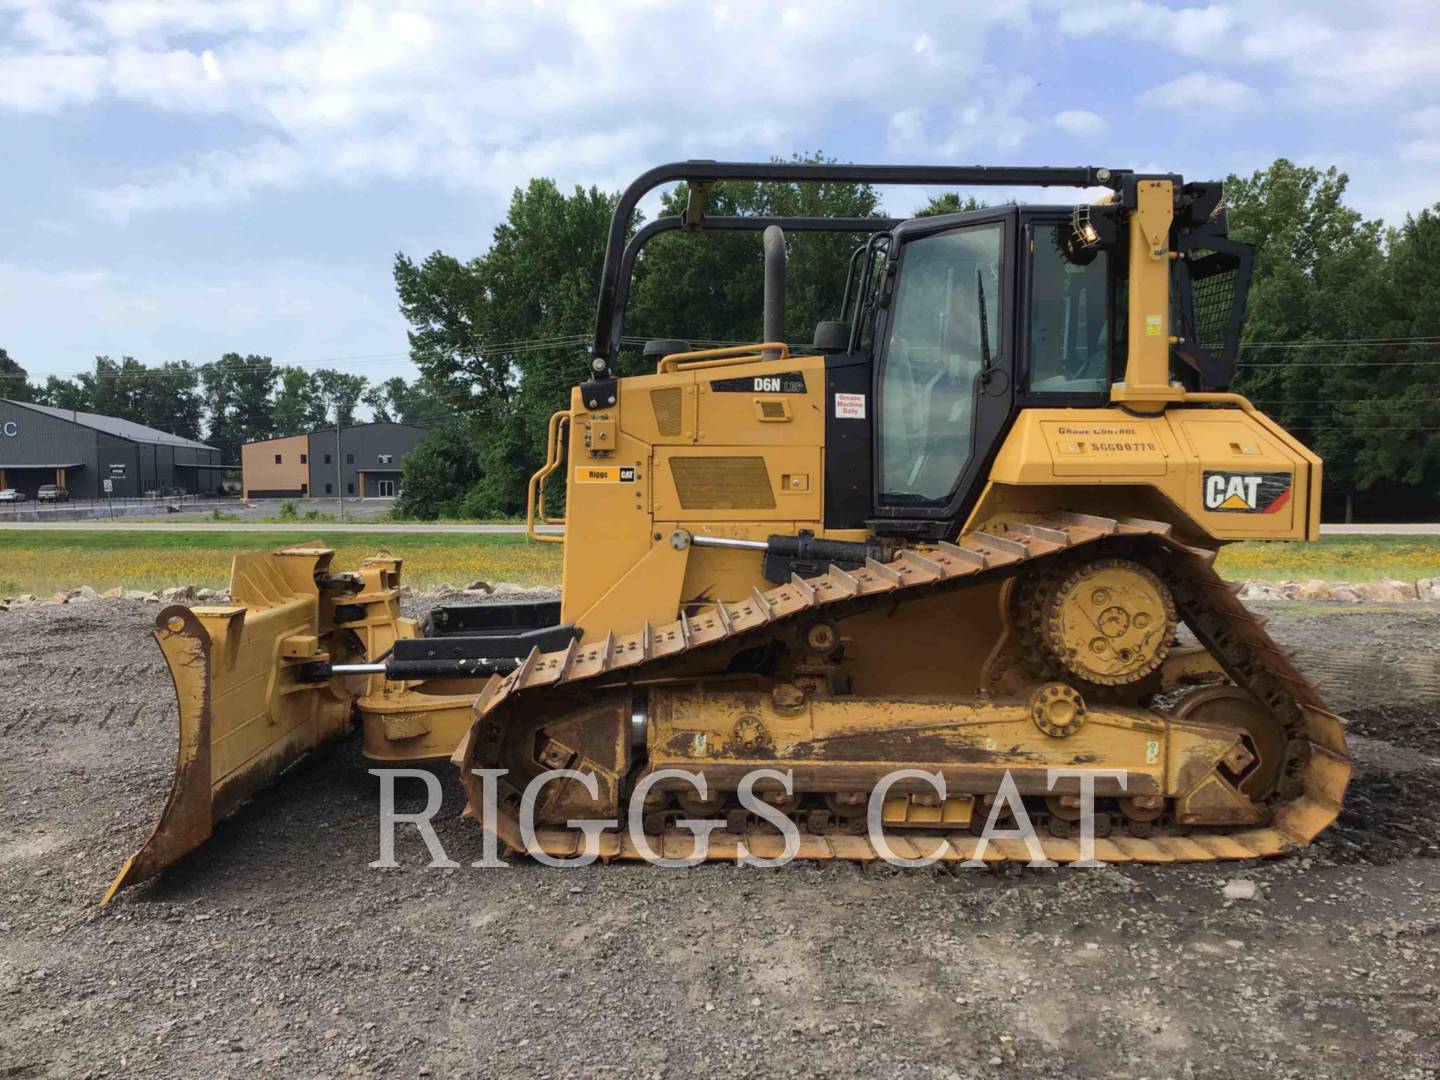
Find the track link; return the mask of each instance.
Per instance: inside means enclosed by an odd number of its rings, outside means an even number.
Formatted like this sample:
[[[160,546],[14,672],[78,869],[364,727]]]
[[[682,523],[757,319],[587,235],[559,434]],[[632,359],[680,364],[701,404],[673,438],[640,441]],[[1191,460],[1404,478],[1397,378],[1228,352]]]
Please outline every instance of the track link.
[[[850,572],[832,566],[826,574],[753,591],[749,599],[717,606],[658,628],[646,624],[639,632],[551,653],[532,652],[509,677],[492,679],[476,703],[476,719],[455,755],[467,792],[466,815],[477,819],[482,793],[470,769],[495,765],[504,734],[518,724],[534,731],[554,717],[547,704],[573,706],[574,690],[661,677],[702,651],[739,645],[820,615],[842,618],[878,604],[891,604],[1061,566],[1069,553],[1083,551],[1088,558],[1118,555],[1145,561],[1169,583],[1182,618],[1235,682],[1259,700],[1286,734],[1287,750],[1268,825],[1258,827],[1094,839],[1095,859],[1108,862],[1162,863],[1276,856],[1306,845],[1338,816],[1350,770],[1341,723],[1264,629],[1264,622],[1238,602],[1238,588],[1223,581],[1213,569],[1214,552],[1179,543],[1167,523],[1069,513],[1052,513],[963,537],[959,544],[939,543],[903,549],[891,563],[870,562]],[[975,858],[981,840],[968,835],[890,831],[885,839],[900,857],[963,861]],[[881,858],[866,836],[802,834],[798,858],[868,860]],[[779,834],[751,833],[742,837],[718,831],[710,835],[709,860],[734,860],[741,840],[756,857],[774,857],[784,848]],[[580,836],[571,830],[541,827],[535,831],[538,849],[557,858],[576,854]],[[695,843],[688,830],[649,836],[651,850],[668,858],[688,857]],[[623,831],[602,833],[598,847],[602,858],[641,859],[644,855]],[[1020,840],[991,840],[980,856],[987,862],[1031,859],[1030,849]],[[496,825],[500,840],[516,851],[529,851],[513,812],[502,804]],[[1079,859],[1079,841],[1037,835],[1046,858],[1062,863]]]

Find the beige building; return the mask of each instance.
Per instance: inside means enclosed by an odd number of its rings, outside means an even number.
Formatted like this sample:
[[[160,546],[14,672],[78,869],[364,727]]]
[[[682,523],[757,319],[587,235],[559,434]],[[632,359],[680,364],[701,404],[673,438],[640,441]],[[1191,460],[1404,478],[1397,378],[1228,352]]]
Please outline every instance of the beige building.
[[[266,440],[244,444],[241,449],[243,498],[286,497],[309,497],[309,435],[302,435]]]

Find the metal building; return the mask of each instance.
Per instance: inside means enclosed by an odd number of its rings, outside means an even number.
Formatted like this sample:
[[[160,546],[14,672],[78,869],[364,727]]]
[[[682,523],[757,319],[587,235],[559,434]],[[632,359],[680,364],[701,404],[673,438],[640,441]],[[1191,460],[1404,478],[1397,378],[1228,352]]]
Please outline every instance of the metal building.
[[[220,492],[225,468],[221,461],[221,451],[202,443],[170,434],[128,420],[48,406],[0,399],[0,488],[15,488],[34,498],[41,485],[57,484],[76,498],[137,497],[153,492],[199,494]]]
[[[428,434],[424,429],[412,425],[390,422],[374,422],[341,429],[324,428],[305,434],[251,442],[242,446],[243,492],[246,498],[281,497],[334,497],[341,488],[346,497],[391,498],[398,494],[403,460]]]

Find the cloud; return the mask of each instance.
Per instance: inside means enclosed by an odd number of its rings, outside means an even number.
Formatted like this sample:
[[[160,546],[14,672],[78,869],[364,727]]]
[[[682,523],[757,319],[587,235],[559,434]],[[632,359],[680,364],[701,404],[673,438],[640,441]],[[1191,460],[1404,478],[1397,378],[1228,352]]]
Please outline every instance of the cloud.
[[[1401,157],[1406,161],[1429,163],[1440,163],[1440,141],[1430,140],[1411,140],[1401,145],[1400,150]]]
[[[1103,133],[1106,128],[1105,120],[1099,115],[1087,110],[1066,110],[1054,115],[1053,123],[1062,130],[1076,136],[1091,136]]]
[[[0,58],[0,107],[21,111],[50,112],[67,105],[94,101],[100,93],[107,65],[104,58],[82,54],[39,53]]]
[[[1077,37],[1126,36],[1159,43],[1187,55],[1207,56],[1216,48],[1236,24],[1236,13],[1226,5],[1176,9],[1143,0],[1123,0],[1123,2],[1082,3],[1059,11],[1057,21],[1061,32]]]
[[[1200,71],[1195,71],[1164,84],[1149,89],[1140,94],[1137,100],[1142,107],[1214,113],[1238,111],[1252,107],[1259,103],[1259,95],[1250,87],[1234,80]]]
[[[1416,131],[1440,133],[1440,106],[1431,106],[1414,112],[1403,118],[1400,122],[1402,127]]]
[[[619,177],[667,156],[713,156],[717,148],[745,156],[788,154],[838,123],[892,129],[892,143],[927,157],[1006,151],[1019,146],[1035,125],[1023,112],[1030,81],[997,71],[984,60],[986,38],[994,27],[1026,25],[1026,9],[961,7],[942,12],[922,0],[897,4],[878,22],[867,0],[794,0],[778,10],[767,0],[740,0],[698,7],[683,0],[518,2],[514,0],[445,0],[429,5],[287,3],[246,0],[223,5],[135,0],[70,7],[64,27],[33,19],[34,49],[0,60],[0,73],[19,60],[35,70],[0,79],[0,107],[52,112],[113,99],[167,112],[230,117],[249,131],[248,140],[180,158],[86,193],[91,203],[118,221],[169,207],[226,206],[271,189],[394,178],[504,194],[538,170],[564,183],[595,178],[598,170]],[[704,49],[697,62],[656,50],[657,42]],[[71,41],[75,53],[44,53],[40,39]],[[903,58],[904,77],[875,57]]]
[[[1377,102],[1400,94],[1434,92],[1436,71],[1440,69],[1440,6],[1426,0],[1391,0],[1361,5],[1333,0],[1266,0],[1262,3],[1233,0],[1175,9],[1155,0],[1040,0],[1053,13],[1058,29],[1067,36],[1154,43],[1183,56],[1230,68],[1251,67],[1283,85],[1290,96],[1311,106]]]

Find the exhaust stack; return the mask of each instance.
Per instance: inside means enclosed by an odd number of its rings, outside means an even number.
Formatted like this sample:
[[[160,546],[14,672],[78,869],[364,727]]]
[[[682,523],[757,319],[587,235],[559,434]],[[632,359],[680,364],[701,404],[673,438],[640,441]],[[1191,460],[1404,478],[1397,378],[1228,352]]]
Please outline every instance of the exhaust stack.
[[[784,231],[778,226],[770,224],[763,233],[764,274],[763,325],[762,340],[769,342],[784,342],[786,251]],[[767,357],[774,358],[773,352],[766,352]]]

